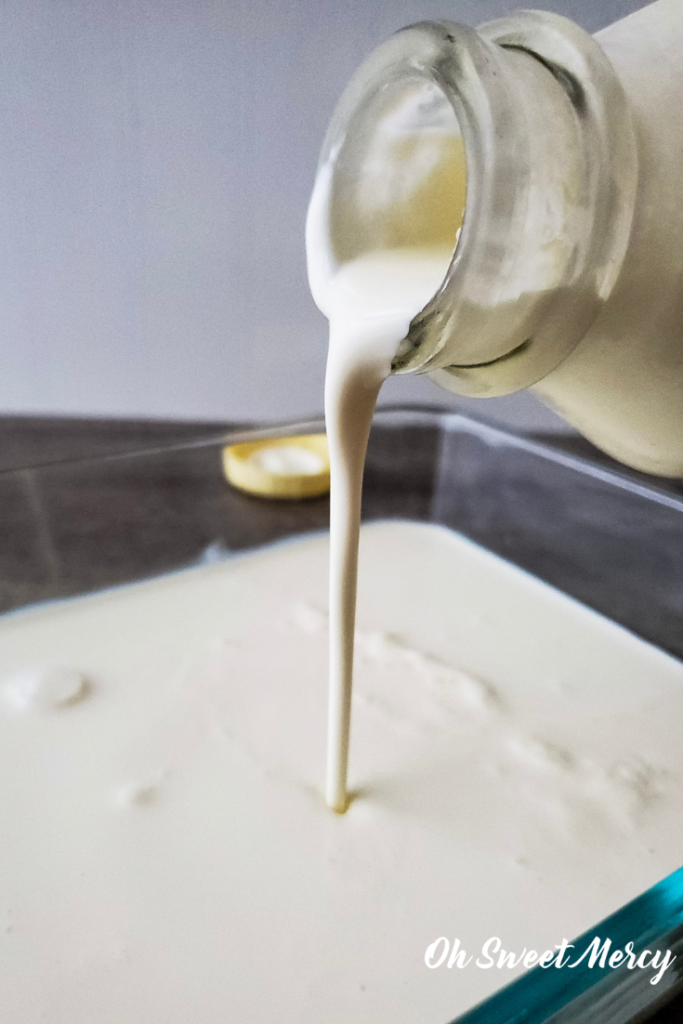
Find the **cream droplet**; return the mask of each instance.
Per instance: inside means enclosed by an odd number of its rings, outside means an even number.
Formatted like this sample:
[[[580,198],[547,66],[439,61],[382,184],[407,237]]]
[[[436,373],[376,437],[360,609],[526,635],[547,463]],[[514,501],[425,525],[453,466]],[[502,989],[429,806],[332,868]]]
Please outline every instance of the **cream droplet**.
[[[77,703],[87,695],[90,689],[87,677],[80,671],[72,668],[55,666],[43,666],[26,669],[9,678],[2,686],[2,694],[7,704],[16,711],[25,712],[57,710]]]

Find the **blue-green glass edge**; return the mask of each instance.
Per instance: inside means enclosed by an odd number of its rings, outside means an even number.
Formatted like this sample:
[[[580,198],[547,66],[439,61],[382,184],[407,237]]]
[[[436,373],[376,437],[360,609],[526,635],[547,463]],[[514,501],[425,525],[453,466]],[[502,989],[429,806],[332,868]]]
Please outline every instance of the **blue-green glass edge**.
[[[450,1024],[543,1024],[609,976],[613,976],[616,983],[627,974],[625,964],[613,969],[596,965],[590,968],[587,957],[573,968],[563,967],[534,968],[475,1007],[454,1019]],[[683,923],[683,866],[573,941],[579,956],[597,936],[601,942],[608,938],[612,940],[611,950],[622,949],[631,941],[635,954],[647,948],[667,949],[667,937]],[[653,1003],[659,995],[653,985]]]

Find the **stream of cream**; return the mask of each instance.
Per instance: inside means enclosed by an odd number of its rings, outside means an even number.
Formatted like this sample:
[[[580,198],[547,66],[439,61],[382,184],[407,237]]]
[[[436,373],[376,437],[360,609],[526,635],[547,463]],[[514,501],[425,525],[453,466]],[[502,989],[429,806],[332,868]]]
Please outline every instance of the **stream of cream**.
[[[325,390],[326,423],[331,465],[330,550],[330,645],[326,800],[335,811],[342,813],[347,807],[347,779],[353,664],[358,551],[363,473],[368,436],[379,391],[390,371],[391,363],[415,313],[425,305],[442,280],[450,259],[450,252],[381,251],[362,256],[342,268],[332,281],[327,308],[331,326]]]
[[[325,388],[325,411],[331,470],[330,624],[327,775],[325,796],[330,807],[340,814],[348,807],[347,776],[349,750],[358,554],[363,472],[369,431],[380,388],[390,372],[393,359],[413,320],[439,289],[452,259],[462,219],[462,211],[443,213],[443,203],[449,196],[454,204],[464,200],[465,161],[461,141],[448,132],[431,134],[428,161],[419,161],[413,182],[408,174],[392,208],[389,203],[388,220],[400,221],[400,228],[384,232],[384,238],[398,239],[401,244],[369,251],[336,266],[330,252],[326,229],[331,173],[325,166],[320,171],[310,206],[307,239],[310,282],[315,301],[331,322]],[[425,177],[452,186],[434,189],[431,207],[425,193]],[[415,149],[403,139],[400,151],[414,157]],[[399,149],[394,145],[389,154],[395,162]]]

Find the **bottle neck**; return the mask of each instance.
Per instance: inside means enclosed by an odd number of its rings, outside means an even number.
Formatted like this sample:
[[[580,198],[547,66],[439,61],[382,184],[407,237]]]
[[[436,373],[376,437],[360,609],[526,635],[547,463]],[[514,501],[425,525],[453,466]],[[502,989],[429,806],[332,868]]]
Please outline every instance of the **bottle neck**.
[[[462,135],[466,167],[466,197],[462,228],[444,282],[426,307],[416,316],[391,368],[398,373],[430,372],[450,390],[469,395],[501,395],[534,384],[557,366],[581,340],[614,286],[627,247],[637,174],[634,138],[627,101],[604,53],[591,37],[566,19],[537,12],[525,12],[475,30],[451,23],[424,23],[401,31],[371,55],[349,85],[331,122],[321,159],[332,179],[327,222],[330,249],[338,263],[384,245],[396,224],[365,202],[377,134],[399,108],[412,122],[409,130],[429,132],[455,115],[455,131]]]

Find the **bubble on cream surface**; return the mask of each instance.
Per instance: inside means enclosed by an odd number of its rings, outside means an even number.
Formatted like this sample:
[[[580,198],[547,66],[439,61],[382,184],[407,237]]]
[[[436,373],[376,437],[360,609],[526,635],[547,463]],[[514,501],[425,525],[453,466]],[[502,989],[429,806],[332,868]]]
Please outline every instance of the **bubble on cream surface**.
[[[73,668],[57,666],[36,666],[20,670],[0,683],[0,689],[6,706],[18,712],[46,711],[62,709],[79,702],[87,696],[90,690],[90,685],[86,676],[80,671]]]

